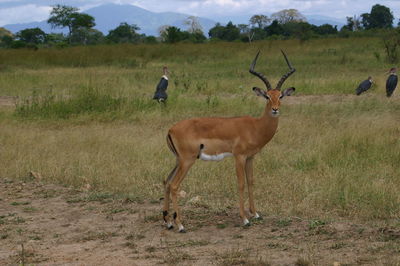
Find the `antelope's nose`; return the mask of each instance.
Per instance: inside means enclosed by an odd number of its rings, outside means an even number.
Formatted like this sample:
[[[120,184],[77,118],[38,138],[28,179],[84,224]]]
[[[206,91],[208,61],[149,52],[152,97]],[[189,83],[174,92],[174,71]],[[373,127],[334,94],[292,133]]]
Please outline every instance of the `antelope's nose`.
[[[278,114],[279,112],[280,111],[276,108],[272,108],[272,113],[274,114]]]

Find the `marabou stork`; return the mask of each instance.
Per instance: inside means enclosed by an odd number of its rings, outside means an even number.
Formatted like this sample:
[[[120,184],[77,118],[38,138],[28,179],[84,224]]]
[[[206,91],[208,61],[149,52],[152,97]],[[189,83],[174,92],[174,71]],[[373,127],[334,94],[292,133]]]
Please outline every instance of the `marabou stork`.
[[[372,77],[370,76],[369,75],[368,79],[367,79],[360,83],[356,90],[356,95],[359,95],[364,92],[370,89],[372,85],[373,81],[372,82]]]
[[[166,92],[168,85],[168,69],[165,65],[163,68],[163,75],[160,80],[156,88],[155,95],[154,93],[153,99],[157,100],[159,102],[165,102],[168,96]]]
[[[395,68],[391,68],[389,71],[389,76],[386,83],[386,93],[387,97],[390,97],[393,93],[397,85],[398,79],[396,72],[397,69]]]

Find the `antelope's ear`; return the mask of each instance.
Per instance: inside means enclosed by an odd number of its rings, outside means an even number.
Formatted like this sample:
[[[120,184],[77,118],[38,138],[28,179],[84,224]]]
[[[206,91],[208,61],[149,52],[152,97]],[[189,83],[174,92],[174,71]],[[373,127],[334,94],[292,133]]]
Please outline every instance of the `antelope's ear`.
[[[265,98],[265,99],[269,99],[269,98],[265,91],[257,87],[253,87],[253,90],[257,96],[261,96]]]
[[[289,96],[293,94],[295,90],[295,89],[294,87],[290,87],[286,89],[282,92],[280,99],[281,98],[283,98],[285,96]]]

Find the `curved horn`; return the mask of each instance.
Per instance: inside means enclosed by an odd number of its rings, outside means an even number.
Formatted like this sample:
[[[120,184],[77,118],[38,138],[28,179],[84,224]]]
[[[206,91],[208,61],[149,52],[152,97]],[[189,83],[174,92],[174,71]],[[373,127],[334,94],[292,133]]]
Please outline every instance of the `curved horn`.
[[[258,57],[260,53],[260,51],[259,50],[255,58],[250,66],[249,72],[254,75],[261,79],[263,81],[267,88],[267,90],[271,90],[272,89],[271,85],[267,79],[264,75],[258,72],[254,71],[254,68],[256,64]]]
[[[289,72],[282,76],[282,77],[278,83],[276,89],[280,90],[280,89],[284,82],[289,76],[295,72],[295,68],[292,67],[288,59],[287,58],[285,53],[281,50],[282,53],[287,63],[289,68]]]

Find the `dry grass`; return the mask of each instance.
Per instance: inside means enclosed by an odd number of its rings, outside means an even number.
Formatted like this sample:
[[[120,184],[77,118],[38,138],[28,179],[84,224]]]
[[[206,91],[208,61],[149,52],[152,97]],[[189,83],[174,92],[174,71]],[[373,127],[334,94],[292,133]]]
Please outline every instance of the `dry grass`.
[[[341,216],[363,219],[379,218],[387,219],[400,217],[400,141],[400,112],[399,95],[387,100],[384,96],[385,69],[390,66],[375,55],[383,52],[378,39],[337,39],[315,40],[309,42],[285,41],[258,42],[251,45],[239,43],[224,43],[197,45],[179,44],[178,48],[170,45],[73,47],[63,50],[0,50],[0,60],[3,67],[0,74],[0,95],[19,96],[21,107],[34,91],[40,97],[54,99],[39,108],[17,113],[12,107],[0,108],[0,177],[25,178],[32,171],[39,174],[44,180],[102,192],[129,194],[138,199],[156,200],[163,195],[162,180],[167,176],[174,164],[174,158],[167,148],[164,138],[168,128],[181,119],[198,116],[227,116],[248,115],[257,116],[262,113],[264,102],[252,94],[250,87],[262,85],[260,81],[247,72],[249,63],[258,49],[262,49],[262,56],[257,66],[258,70],[267,74],[273,84],[287,69],[278,48],[285,49],[297,71],[285,84],[297,87],[297,97],[288,97],[282,105],[282,114],[278,134],[256,158],[255,167],[257,207],[265,214],[289,216],[296,215],[314,218]],[[228,159],[220,163],[200,162],[194,165],[182,187],[188,194],[184,201],[199,196],[203,204],[217,210],[237,206],[237,184],[232,160]],[[172,71],[167,108],[159,107],[151,98],[163,65],[168,65]],[[77,107],[76,95],[93,88],[101,105],[99,110],[92,111]],[[352,96],[356,85],[371,74],[377,83],[372,90],[359,97]],[[108,99],[122,99],[111,112],[107,109]],[[74,105],[75,111],[68,115],[64,115],[69,105]],[[60,111],[61,115],[55,115],[54,110]]]
[[[400,110],[398,98],[388,99],[379,96],[349,97],[343,96],[343,101],[332,101],[327,97],[318,99],[298,97],[298,104],[284,104],[278,134],[256,158],[255,167],[257,205],[261,212],[270,215],[317,217],[345,216],[363,219],[380,218],[398,218],[400,214],[399,178],[400,162],[399,122]],[[174,165],[174,158],[165,145],[165,135],[169,127],[179,119],[161,109],[143,115],[142,119],[134,121],[119,121],[103,123],[94,121],[85,121],[82,117],[72,121],[27,121],[23,123],[6,119],[1,124],[2,159],[0,163],[0,177],[19,178],[26,176],[31,171],[37,172],[47,181],[82,187],[89,184],[91,190],[129,194],[142,199],[157,199],[163,196],[162,181]],[[188,194],[185,200],[198,196],[211,208],[220,209],[237,206],[237,189],[233,161],[226,158],[224,162],[214,163],[200,161],[193,166],[182,187]],[[253,113],[259,113],[263,108],[263,100],[258,101],[248,100],[252,105]],[[222,102],[218,108],[224,116],[230,113],[226,102]],[[177,114],[177,117],[192,117],[190,114]],[[289,102],[297,103],[295,96]]]

